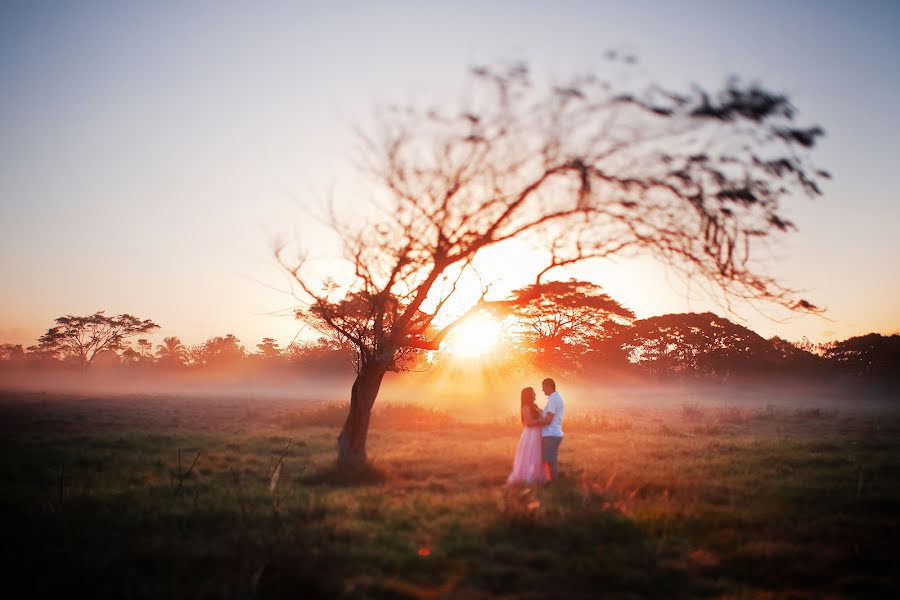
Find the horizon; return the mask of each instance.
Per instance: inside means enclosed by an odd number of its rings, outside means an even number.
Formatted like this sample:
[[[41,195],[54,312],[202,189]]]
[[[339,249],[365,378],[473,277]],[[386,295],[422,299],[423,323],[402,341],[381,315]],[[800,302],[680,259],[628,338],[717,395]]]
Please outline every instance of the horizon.
[[[150,340],[175,335],[191,346],[231,332],[250,350],[265,336],[286,347],[303,326],[289,315],[295,304],[270,251],[274,238],[298,236],[321,258],[333,255],[334,242],[304,211],[331,197],[344,213],[358,210],[357,198],[374,194],[352,167],[354,125],[370,128],[372,109],[380,103],[446,95],[456,99],[461,79],[472,65],[522,58],[542,77],[558,79],[603,68],[603,54],[612,47],[638,56],[640,73],[681,88],[686,82],[719,83],[732,74],[787,92],[803,123],[819,123],[827,130],[816,161],[835,176],[819,200],[796,198],[786,207],[799,228],[780,243],[770,260],[776,275],[828,310],[825,316],[772,314],[786,323],[767,318],[768,307],[740,306],[737,315],[721,310],[712,298],[647,258],[627,259],[557,270],[548,279],[579,278],[593,280],[642,319],[665,314],[712,312],[768,337],[825,342],[871,333],[900,333],[900,246],[894,238],[900,207],[892,196],[900,186],[900,174],[891,163],[900,153],[900,122],[893,101],[900,93],[900,74],[878,66],[900,58],[900,43],[893,34],[900,8],[876,3],[782,7],[770,1],[755,6],[571,4],[568,12],[526,2],[514,13],[496,4],[473,12],[402,4],[361,6],[352,12],[299,5],[252,9],[236,5],[125,7],[89,3],[78,7],[6,5],[0,10],[0,80],[9,92],[0,102],[0,182],[2,233],[0,268],[6,292],[0,300],[0,343],[31,345],[63,314],[129,313],[161,324]],[[494,273],[497,296],[529,282],[526,271]]]
[[[219,333],[215,333],[206,338],[195,341],[185,339],[176,332],[142,334],[125,339],[123,348],[132,347],[137,340],[145,339],[151,342],[154,354],[157,346],[162,344],[165,337],[176,337],[187,349],[198,347],[215,338],[223,338],[233,334],[248,356],[257,353],[256,347],[266,339],[273,339],[279,351],[286,352],[291,345],[307,342],[315,344],[322,338],[328,338],[325,333],[311,337],[300,338],[284,344],[271,336],[264,336],[256,340],[245,340],[224,328]],[[767,336],[740,322],[711,310],[664,313],[634,320],[634,324],[647,319],[659,317],[693,314],[710,314],[740,326],[745,327],[753,333],[768,341],[778,338],[796,345],[806,340],[818,346],[873,334],[889,337],[900,334],[900,329],[888,332],[869,331],[842,338],[815,342],[807,337],[798,339],[791,339],[775,334]],[[491,345],[498,335],[510,335],[512,325],[505,320],[498,320],[477,315],[473,319],[479,322],[463,326],[468,336],[478,338],[487,326]],[[448,351],[442,344],[440,354],[457,354],[477,358],[481,353],[476,350],[455,350],[451,335]],[[0,338],[0,344],[20,345],[24,349],[38,344],[38,339],[22,342],[10,342]],[[485,342],[474,341],[476,349]],[[101,311],[108,317],[115,316],[107,311]],[[152,318],[141,315],[132,315],[141,318]],[[88,315],[64,315],[68,316],[90,316]]]

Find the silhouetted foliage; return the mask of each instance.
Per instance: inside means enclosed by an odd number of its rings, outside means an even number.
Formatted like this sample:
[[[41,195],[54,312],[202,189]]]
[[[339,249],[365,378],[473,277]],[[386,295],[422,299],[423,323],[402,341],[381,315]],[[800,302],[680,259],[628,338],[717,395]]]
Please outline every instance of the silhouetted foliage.
[[[214,336],[201,345],[191,348],[190,353],[193,364],[211,367],[230,367],[235,365],[246,356],[246,350],[232,333],[224,336]]]
[[[163,339],[163,344],[157,345],[156,356],[159,364],[172,367],[184,366],[190,358],[190,353],[177,336],[170,336]]]
[[[261,343],[257,344],[257,352],[255,356],[260,359],[269,361],[278,359],[281,355],[281,350],[278,346],[278,344],[275,339],[266,337],[262,339]]]
[[[49,329],[39,340],[34,352],[42,352],[45,356],[66,358],[76,361],[83,369],[93,362],[96,356],[104,351],[121,349],[128,338],[149,332],[160,327],[150,320],[142,320],[126,313],[116,316],[106,316],[102,310],[88,316],[75,316],[69,315],[55,319],[57,325]]]
[[[900,335],[896,334],[888,336],[875,333],[853,337],[835,344],[826,351],[825,355],[829,360],[838,365],[842,372],[863,376],[871,376],[888,379],[900,380]]]
[[[819,354],[814,352],[817,346],[805,338],[797,343],[793,343],[776,336],[767,340],[771,346],[770,355],[779,368],[783,371],[798,375],[806,375],[811,374],[826,367],[824,358]]]
[[[670,314],[636,321],[633,326],[622,333],[620,339],[623,349],[627,351],[630,359],[652,374],[721,375],[758,370],[772,361],[775,356],[771,343],[747,328],[711,313],[686,313],[682,314]]]
[[[510,312],[515,318],[519,342],[529,351],[535,354],[535,364],[561,370],[578,371],[583,367],[584,361],[593,351],[597,351],[612,336],[634,320],[634,314],[604,292],[601,287],[590,282],[572,279],[568,281],[553,281],[530,285],[515,291],[510,304]]]
[[[355,358],[355,354],[352,347],[346,343],[342,343],[338,340],[321,337],[314,341],[310,341],[295,344],[284,354],[289,362],[299,368],[316,372],[345,373],[352,367]]]
[[[22,364],[25,360],[25,350],[21,344],[12,344],[4,343],[0,345],[0,361],[15,364]]]

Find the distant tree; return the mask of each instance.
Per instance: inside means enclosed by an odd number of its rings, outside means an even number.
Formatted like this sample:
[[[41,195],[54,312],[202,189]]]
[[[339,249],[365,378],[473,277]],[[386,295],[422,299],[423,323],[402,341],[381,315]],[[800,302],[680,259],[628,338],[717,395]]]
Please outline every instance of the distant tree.
[[[853,337],[836,343],[826,351],[825,356],[829,363],[837,366],[840,371],[860,376],[867,376],[900,380],[900,335],[896,334],[888,336],[875,333]]]
[[[515,238],[553,239],[548,263],[533,266],[537,283],[550,269],[588,259],[643,252],[713,284],[728,298],[773,301],[794,310],[813,311],[817,308],[774,279],[754,260],[767,238],[793,229],[780,204],[794,193],[820,194],[818,180],[828,174],[810,167],[806,153],[823,133],[821,128],[794,125],[795,110],[785,96],[733,80],[714,94],[697,87],[681,92],[650,84],[641,89],[610,83],[589,75],[564,85],[533,86],[528,69],[518,64],[507,70],[473,69],[472,102],[456,109],[389,107],[377,134],[364,137],[363,163],[383,191],[375,223],[350,223],[336,216],[331,219],[349,263],[346,277],[320,278],[308,272],[303,255],[288,265],[279,246],[275,256],[298,283],[305,302],[297,316],[321,331],[339,335],[357,349],[357,375],[351,390],[349,412],[338,439],[338,461],[363,462],[371,412],[385,374],[400,367],[416,351],[437,349],[446,335],[466,316],[451,320],[444,309],[457,288],[455,282],[483,250]]]
[[[775,336],[767,340],[771,346],[771,358],[778,368],[796,374],[809,374],[817,372],[824,368],[825,361],[818,351],[820,345],[811,343],[805,336],[801,341],[795,343]]]
[[[257,344],[257,351],[256,356],[261,359],[266,360],[275,360],[281,357],[282,351],[275,339],[267,337],[262,339],[261,344]]]
[[[113,349],[105,349],[96,353],[96,354],[91,364],[93,368],[110,369],[114,369],[122,365],[123,361],[123,357]],[[140,362],[142,357],[138,354],[134,362]],[[128,350],[132,350],[130,347]]]
[[[25,357],[25,352],[23,346],[20,344],[12,344],[4,343],[0,345],[0,362],[13,363],[20,363],[24,361]]]
[[[773,347],[769,342],[751,330],[712,313],[686,313],[682,314],[669,314],[637,321],[621,334],[620,343],[629,354],[631,360],[652,374],[723,375],[757,369],[766,362]]]
[[[141,362],[142,357],[139,351],[129,345],[123,347],[120,358],[120,363],[127,365],[136,365]]]
[[[334,338],[320,337],[316,340],[292,344],[284,354],[287,360],[292,364],[301,369],[319,372],[346,373],[352,368],[355,357],[352,347]]]
[[[154,359],[152,344],[147,338],[137,339],[136,346],[138,351],[142,359],[146,361],[152,362]]]
[[[174,336],[170,336],[163,339],[163,344],[157,345],[156,356],[158,360],[159,364],[166,366],[183,366],[189,359],[189,352],[178,337]]]
[[[71,357],[62,358],[60,349],[47,346],[33,345],[25,349],[25,362],[31,366],[46,367],[59,363],[60,360],[67,361],[72,361]]]
[[[240,362],[246,355],[246,351],[238,339],[232,334],[227,334],[224,336],[218,336],[211,338],[200,346],[196,347],[192,350],[191,355],[195,363],[202,366],[216,367],[217,366],[232,366]]]
[[[150,320],[142,320],[129,314],[123,314],[115,316],[106,316],[102,310],[88,316],[75,316],[69,315],[55,319],[57,325],[49,329],[38,341],[35,351],[54,356],[74,359],[84,370],[89,366],[97,355],[106,350],[118,350],[123,347],[127,339],[157,329],[159,326]]]
[[[827,342],[813,343],[804,335],[799,342],[792,342],[797,348],[806,352],[822,357],[835,345],[835,341]]]
[[[600,286],[587,281],[570,280],[566,281],[551,281],[527,286],[514,292],[510,304],[510,312],[516,321],[515,332],[522,344],[536,355],[537,364],[577,370],[581,367],[586,356],[622,327],[630,324],[635,318],[634,313],[606,294]]]
[[[127,342],[123,344],[120,357],[119,358],[121,363],[130,365],[145,364],[149,364],[154,362],[154,356],[152,350],[152,345],[147,338],[141,338],[136,341],[134,345]]]

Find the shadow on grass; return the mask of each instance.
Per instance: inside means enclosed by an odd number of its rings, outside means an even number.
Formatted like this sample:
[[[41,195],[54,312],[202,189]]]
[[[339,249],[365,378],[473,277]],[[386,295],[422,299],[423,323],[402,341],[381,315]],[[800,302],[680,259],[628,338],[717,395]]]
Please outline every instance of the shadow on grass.
[[[313,486],[318,485],[347,487],[383,485],[388,479],[390,473],[370,461],[363,463],[342,463],[335,461],[326,466],[306,474],[298,479],[301,484]]]
[[[587,501],[573,481],[560,480],[552,486],[538,491],[514,488],[506,489],[500,513],[486,525],[479,535],[482,558],[475,557],[470,567],[470,583],[496,594],[510,594],[538,598],[558,597],[563,591],[566,598],[690,598],[704,596],[711,592],[690,579],[687,573],[664,565],[666,555],[660,551],[656,540],[630,519],[618,512],[602,508],[603,499],[595,496]],[[477,552],[463,544],[456,552]]]
[[[81,596],[95,598],[323,598],[340,596],[345,575],[340,558],[329,552],[318,531],[296,524],[301,518],[288,525],[263,517],[247,525],[239,523],[235,514],[225,512],[200,514],[150,513],[142,508],[135,510],[133,497],[114,498],[70,500],[57,520],[29,511],[19,511],[13,523],[3,519],[7,550],[15,538],[15,553],[7,553],[8,587],[20,590],[22,598],[40,598]]]

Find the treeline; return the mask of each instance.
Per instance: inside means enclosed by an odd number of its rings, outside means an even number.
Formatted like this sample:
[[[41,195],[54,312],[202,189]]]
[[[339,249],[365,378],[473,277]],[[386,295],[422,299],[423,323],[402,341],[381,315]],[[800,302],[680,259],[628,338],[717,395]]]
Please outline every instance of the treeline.
[[[712,313],[684,313],[664,315],[636,321],[618,328],[607,337],[590,339],[582,348],[557,347],[550,353],[535,352],[536,363],[563,371],[567,363],[574,366],[576,372],[621,372],[640,377],[702,379],[725,379],[741,377],[786,378],[831,376],[900,382],[900,334],[887,336],[874,333],[822,344],[814,344],[805,339],[794,343],[776,336],[768,339],[747,328]]]
[[[68,350],[48,350],[37,345],[26,347],[10,344],[0,344],[0,369],[55,369],[104,371],[121,370],[155,370],[173,372],[215,373],[227,372],[272,370],[303,371],[336,373],[345,372],[352,368],[346,350],[339,345],[322,338],[313,342],[306,341],[281,348],[273,338],[265,338],[252,349],[247,349],[233,333],[222,336],[215,336],[198,345],[186,345],[176,336],[166,337],[161,344],[154,345],[146,338],[123,342],[119,347],[102,349],[85,360],[81,354]]]
[[[584,375],[624,375],[639,378],[727,379],[745,377],[814,377],[833,376],[896,383],[900,377],[900,335],[886,336],[874,333],[822,344],[814,344],[805,339],[793,342],[777,337],[766,339],[748,328],[712,313],[669,314],[637,320],[634,313],[591,282],[570,280],[531,285],[514,292],[509,300],[499,304],[497,310],[513,322],[512,332],[505,351],[517,361],[531,363],[544,370]]]
[[[347,354],[341,345],[322,338],[314,342],[294,343],[283,349],[273,338],[265,338],[250,351],[232,334],[212,337],[200,345],[186,345],[176,336],[165,337],[162,343],[155,346],[144,336],[160,327],[152,321],[140,319],[129,314],[107,316],[103,310],[87,316],[66,316],[57,318],[54,325],[32,346],[0,344],[0,369],[59,369],[86,370],[155,369],[170,371],[217,373],[264,369],[278,369],[326,371],[346,370],[349,365]]]
[[[683,313],[636,319],[634,314],[593,283],[575,280],[550,282],[517,290],[509,299],[485,307],[507,325],[503,339],[491,353],[477,359],[483,366],[514,370],[534,367],[555,373],[584,376],[612,374],[640,378],[726,379],[744,377],[814,377],[831,376],[897,383],[900,379],[900,335],[869,334],[823,344],[812,344],[806,338],[796,343],[777,337],[766,339],[748,328],[712,313]],[[85,317],[63,316],[32,346],[0,344],[0,369],[135,369],[203,373],[276,371],[324,374],[352,374],[353,348],[330,338],[292,343],[283,349],[273,338],[265,338],[249,349],[234,335],[215,336],[198,345],[187,346],[175,335],[154,346],[146,336],[159,325],[130,315],[106,316],[102,311]],[[451,358],[423,351],[405,363],[410,370],[440,369],[442,360]]]

